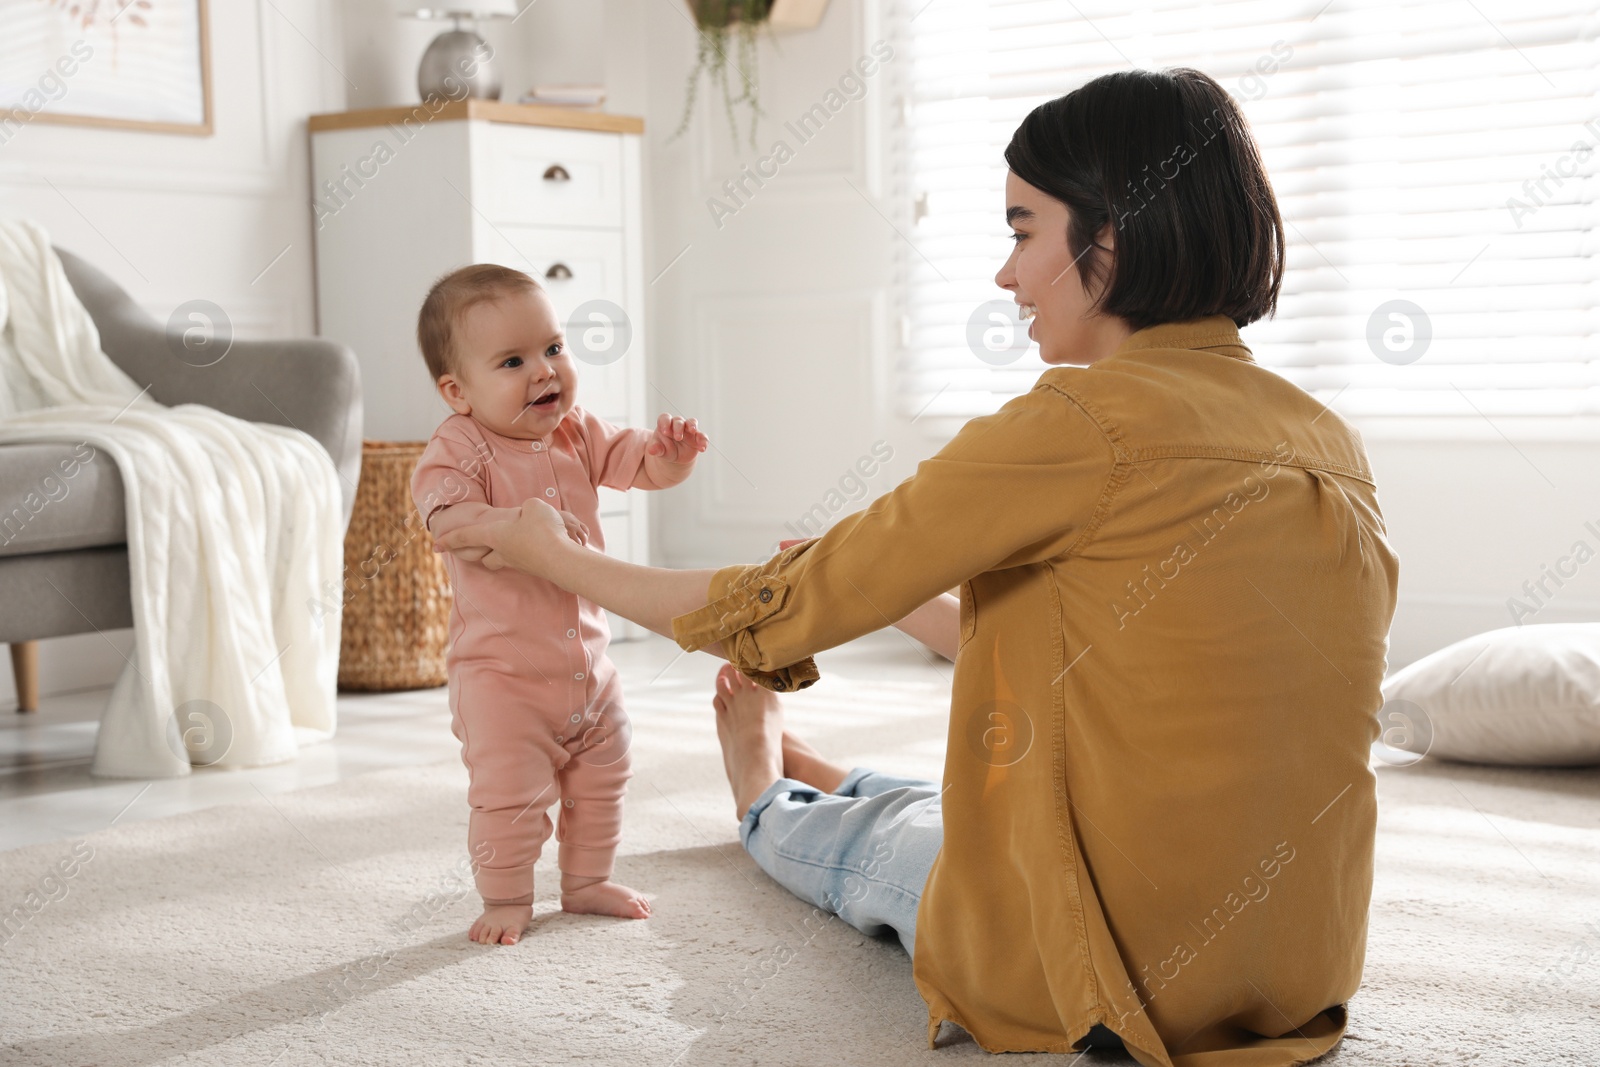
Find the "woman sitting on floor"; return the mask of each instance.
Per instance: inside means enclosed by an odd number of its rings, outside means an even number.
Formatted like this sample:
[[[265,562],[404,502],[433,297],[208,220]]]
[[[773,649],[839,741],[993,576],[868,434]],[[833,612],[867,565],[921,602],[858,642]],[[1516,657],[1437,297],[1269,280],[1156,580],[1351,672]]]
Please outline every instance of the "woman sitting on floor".
[[[745,848],[776,881],[865,931],[892,930],[913,956],[912,975],[929,1008],[929,1040],[950,1019],[990,1051],[1058,1051],[1120,1041],[1142,1064],[1274,1067],[1312,1060],[1338,1044],[1362,973],[1375,834],[1375,779],[1369,767],[1397,577],[1365,451],[1355,430],[1300,389],[1256,363],[1237,330],[1274,312],[1283,273],[1283,225],[1253,138],[1229,95],[1204,73],[1181,70],[1108,74],[1032,111],[1008,145],[1005,212],[1016,246],[995,280],[1032,314],[1030,332],[1050,370],[993,415],[974,419],[901,485],[827,531],[760,564],[684,571],[630,565],[575,545],[550,507],[530,500],[515,522],[464,528],[440,540],[442,548],[490,547],[485,563],[531,572],[657,632],[731,660],[718,681],[717,716]],[[826,762],[783,732],[777,697],[819,677],[811,655],[895,622],[955,659],[944,782],[906,782]]]

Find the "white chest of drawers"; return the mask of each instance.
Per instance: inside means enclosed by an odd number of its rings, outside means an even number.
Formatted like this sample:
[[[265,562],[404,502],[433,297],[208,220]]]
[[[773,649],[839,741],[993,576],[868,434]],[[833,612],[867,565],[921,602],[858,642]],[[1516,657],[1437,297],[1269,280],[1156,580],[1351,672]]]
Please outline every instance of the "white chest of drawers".
[[[625,353],[578,364],[578,404],[619,425],[650,426],[641,237],[641,120],[633,117],[465,99],[431,110],[423,105],[311,116],[309,121],[319,334],[352,346],[361,362],[366,439],[426,440],[449,411],[435,391],[415,341],[416,314],[429,287],[441,274],[472,262],[493,262],[529,272],[544,284],[570,336],[580,327],[605,344],[627,337]],[[648,494],[601,489],[601,518],[608,555],[640,563],[648,561]],[[574,323],[573,313],[594,301],[610,302],[626,316],[626,324],[614,323],[603,310]],[[644,630],[613,615],[610,620],[614,638],[640,637]]]

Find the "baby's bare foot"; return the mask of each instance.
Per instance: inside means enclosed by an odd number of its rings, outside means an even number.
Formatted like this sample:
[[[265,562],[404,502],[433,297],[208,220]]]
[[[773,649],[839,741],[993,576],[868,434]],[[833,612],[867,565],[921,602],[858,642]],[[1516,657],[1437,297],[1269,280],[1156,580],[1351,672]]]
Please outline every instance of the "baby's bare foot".
[[[581,878],[562,875],[561,909],[569,913],[605,915],[631,919],[644,919],[650,916],[651,908],[647,899],[638,891],[603,878]]]
[[[776,694],[755,684],[729,663],[720,669],[717,679],[717,693],[713,700],[717,729],[727,775],[734,794],[737,818],[742,819],[755,800],[773,783],[783,776],[783,722],[782,707]]]
[[[532,918],[532,904],[486,905],[482,914],[469,930],[468,938],[478,943],[511,945],[517,942]]]

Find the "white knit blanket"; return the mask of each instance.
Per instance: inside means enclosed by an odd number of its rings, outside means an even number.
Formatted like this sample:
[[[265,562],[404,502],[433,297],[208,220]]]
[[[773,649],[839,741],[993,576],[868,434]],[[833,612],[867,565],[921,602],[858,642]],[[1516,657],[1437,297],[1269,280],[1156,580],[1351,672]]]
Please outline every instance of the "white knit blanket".
[[[43,229],[27,221],[0,219],[0,442],[88,442],[99,454],[90,462],[115,462],[124,484],[134,626],[133,651],[112,692],[98,734],[92,773],[120,777],[169,777],[190,774],[193,764],[244,767],[291,760],[301,745],[330,738],[334,730],[340,616],[323,613],[322,604],[340,589],[342,525],[338,475],[322,446],[301,431],[242,420],[194,403],[169,408],[153,400],[100,350],[97,329],[72,289]]]

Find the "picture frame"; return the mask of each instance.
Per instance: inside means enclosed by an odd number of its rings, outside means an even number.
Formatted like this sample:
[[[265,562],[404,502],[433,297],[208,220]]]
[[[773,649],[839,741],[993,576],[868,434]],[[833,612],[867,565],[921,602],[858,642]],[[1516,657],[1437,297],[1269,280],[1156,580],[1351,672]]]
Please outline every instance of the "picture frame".
[[[209,0],[0,0],[0,146],[8,142],[23,126],[34,123],[119,129],[209,137],[213,132],[212,69],[209,45]]]

